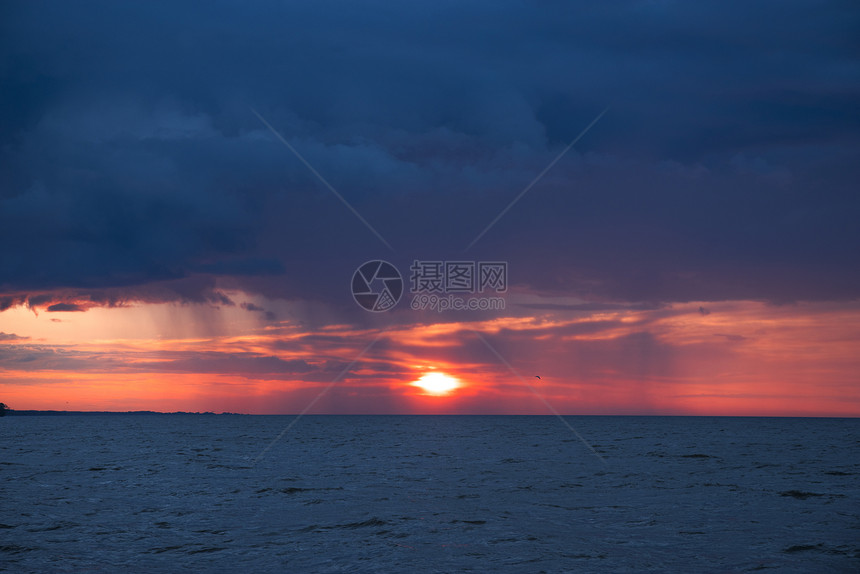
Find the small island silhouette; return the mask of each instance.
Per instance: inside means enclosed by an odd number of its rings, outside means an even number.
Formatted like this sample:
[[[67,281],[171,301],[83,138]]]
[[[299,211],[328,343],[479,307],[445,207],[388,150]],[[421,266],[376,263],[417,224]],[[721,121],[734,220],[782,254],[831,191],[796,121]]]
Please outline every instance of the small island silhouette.
[[[241,415],[242,413],[223,412],[217,413],[209,411],[205,412],[189,412],[183,411],[169,412],[147,411],[82,411],[60,410],[17,410],[9,408],[5,403],[0,403],[0,417],[5,416],[66,416],[89,415],[212,415]]]

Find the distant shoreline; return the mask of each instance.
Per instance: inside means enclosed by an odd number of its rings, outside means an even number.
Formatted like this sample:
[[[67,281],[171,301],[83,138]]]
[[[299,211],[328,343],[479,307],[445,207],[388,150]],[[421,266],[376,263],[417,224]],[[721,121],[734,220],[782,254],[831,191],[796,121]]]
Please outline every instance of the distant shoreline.
[[[9,409],[1,416],[69,416],[92,415],[205,415],[209,416],[214,415],[233,415],[252,416],[241,413],[221,412],[223,413],[205,412],[184,412],[180,411],[174,412],[140,411],[70,411],[48,410],[13,410]]]

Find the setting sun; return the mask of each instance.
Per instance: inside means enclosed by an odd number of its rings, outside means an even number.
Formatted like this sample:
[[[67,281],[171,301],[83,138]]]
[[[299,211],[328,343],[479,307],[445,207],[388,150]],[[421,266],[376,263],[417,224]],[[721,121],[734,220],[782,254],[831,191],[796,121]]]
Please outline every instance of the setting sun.
[[[422,375],[417,381],[410,384],[424,390],[426,394],[437,395],[444,395],[448,394],[460,386],[460,382],[457,378],[438,372],[433,372]]]

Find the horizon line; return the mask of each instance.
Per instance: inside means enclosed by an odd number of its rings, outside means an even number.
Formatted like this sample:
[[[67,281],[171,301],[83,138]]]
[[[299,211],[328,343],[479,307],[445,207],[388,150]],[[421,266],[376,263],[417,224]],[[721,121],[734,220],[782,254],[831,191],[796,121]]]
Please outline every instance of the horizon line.
[[[36,416],[89,415],[183,415],[216,416],[234,415],[243,416],[299,416],[300,413],[255,413],[200,411],[160,411],[144,410],[122,411],[108,411],[96,410],[92,411],[44,409],[6,409],[2,416]],[[630,414],[610,413],[592,414],[560,414],[566,417],[662,417],[695,418],[791,418],[824,419],[860,419],[860,415],[782,415],[764,414],[760,415],[710,414],[658,414],[652,413]],[[469,417],[480,416],[525,417],[556,417],[550,413],[543,414],[523,413],[314,413],[303,416],[407,416],[421,417],[428,416]]]

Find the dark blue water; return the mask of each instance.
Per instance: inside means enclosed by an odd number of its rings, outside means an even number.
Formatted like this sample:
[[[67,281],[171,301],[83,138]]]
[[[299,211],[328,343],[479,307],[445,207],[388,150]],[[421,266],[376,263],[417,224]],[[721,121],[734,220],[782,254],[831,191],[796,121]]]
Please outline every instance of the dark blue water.
[[[860,572],[860,419],[819,419],[627,417],[567,417],[604,460],[600,459],[555,417],[313,416],[303,418],[255,463],[255,459],[293,417],[126,415],[63,417],[6,417],[0,420],[0,569],[25,572],[265,572],[743,572],[770,569],[781,572]]]

